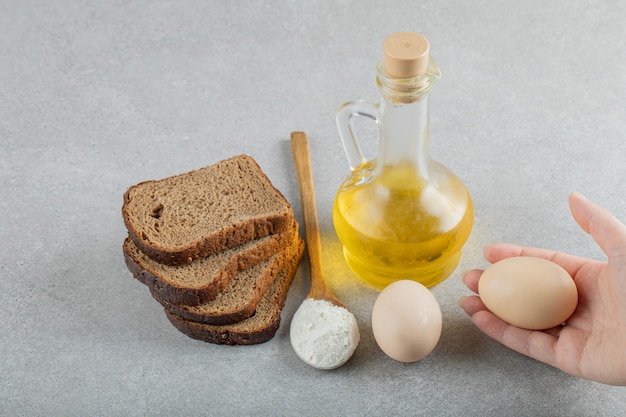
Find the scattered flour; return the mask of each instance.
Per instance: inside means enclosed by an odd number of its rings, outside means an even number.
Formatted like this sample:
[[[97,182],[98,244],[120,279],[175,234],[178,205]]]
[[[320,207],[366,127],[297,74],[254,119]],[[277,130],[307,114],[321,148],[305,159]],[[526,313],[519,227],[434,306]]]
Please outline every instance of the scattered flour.
[[[319,300],[306,298],[294,315],[290,328],[290,337],[292,346],[296,353],[304,362],[318,369],[333,369],[339,367],[349,360],[358,345],[360,337],[357,323],[354,315],[344,308],[335,305],[325,300]]]

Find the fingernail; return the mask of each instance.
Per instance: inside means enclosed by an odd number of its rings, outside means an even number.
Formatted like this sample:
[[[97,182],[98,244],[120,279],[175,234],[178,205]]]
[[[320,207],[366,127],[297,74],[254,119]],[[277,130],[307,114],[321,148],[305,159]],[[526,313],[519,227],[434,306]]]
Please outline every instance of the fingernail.
[[[457,302],[460,307],[463,308],[463,304],[465,300],[468,297],[466,296],[461,296],[458,300]]]
[[[465,284],[464,277],[465,279],[465,275],[470,271],[466,270],[463,270],[461,273],[461,282]]]

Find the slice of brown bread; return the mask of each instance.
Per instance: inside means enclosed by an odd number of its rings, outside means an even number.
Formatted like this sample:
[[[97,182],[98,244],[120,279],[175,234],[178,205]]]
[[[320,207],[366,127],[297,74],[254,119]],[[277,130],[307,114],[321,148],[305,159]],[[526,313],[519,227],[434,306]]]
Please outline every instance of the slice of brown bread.
[[[248,318],[255,312],[258,304],[278,274],[286,265],[300,262],[304,249],[304,242],[297,236],[289,247],[257,265],[248,268],[238,273],[229,283],[227,287],[212,300],[197,306],[178,305],[159,300],[158,296],[153,293],[153,297],[163,305],[170,312],[183,319],[200,323],[220,325],[235,323]]]
[[[273,338],[280,324],[281,318],[281,312],[284,306],[287,294],[299,262],[294,258],[280,273],[258,304],[254,315],[247,319],[233,324],[221,325],[204,324],[186,320],[165,309],[165,313],[172,324],[181,332],[192,338],[216,344],[235,345],[249,345],[263,343]]]
[[[289,245],[298,235],[297,222],[293,221],[290,229],[284,232],[257,239],[231,249],[198,260],[190,264],[177,266],[164,265],[150,258],[136,246],[129,237],[124,241],[123,250],[127,267],[132,272],[134,277],[149,287],[154,297],[161,301],[192,306],[198,305],[216,298],[218,294],[226,288],[230,280],[234,278],[238,272],[253,266],[279,252]]]
[[[143,182],[131,187],[126,191],[122,208],[123,219],[130,236],[137,247],[149,257],[163,264],[180,265],[235,247],[252,240],[287,230],[293,221],[293,211],[291,205],[274,186],[253,158],[247,155],[238,155],[204,168],[159,180]]]

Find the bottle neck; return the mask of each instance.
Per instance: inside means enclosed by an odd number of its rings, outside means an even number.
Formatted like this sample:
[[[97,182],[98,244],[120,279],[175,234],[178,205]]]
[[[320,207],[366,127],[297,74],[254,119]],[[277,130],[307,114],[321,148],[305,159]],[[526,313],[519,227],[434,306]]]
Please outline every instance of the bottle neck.
[[[376,171],[380,172],[392,167],[397,167],[401,166],[415,171],[417,175],[425,179],[429,177],[430,157],[429,114],[429,93],[433,86],[440,76],[439,68],[430,60],[427,73],[408,79],[394,79],[387,76],[381,64],[377,67],[377,83],[381,92],[382,98],[379,114],[379,121],[380,139],[377,166]]]
[[[385,99],[382,100],[379,116],[380,139],[377,169],[383,170],[389,167],[401,166],[414,168],[421,177],[427,178],[430,161],[429,124],[429,100],[427,96],[421,100],[405,104],[393,103]]]

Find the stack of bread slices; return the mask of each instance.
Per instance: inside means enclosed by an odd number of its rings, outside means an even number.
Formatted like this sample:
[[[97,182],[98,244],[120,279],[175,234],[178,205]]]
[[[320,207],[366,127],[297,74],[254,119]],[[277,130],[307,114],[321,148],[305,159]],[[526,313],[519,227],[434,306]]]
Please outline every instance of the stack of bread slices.
[[[269,341],[279,328],[281,313],[290,285],[303,253],[304,243],[299,236],[298,226],[289,203],[273,185],[252,157],[239,155],[198,170],[160,180],[143,182],[129,188],[125,194],[122,212],[128,235],[123,245],[126,264],[134,277],[147,286],[154,299],[163,306],[167,317],[176,328],[190,337],[218,344],[254,344]]]

